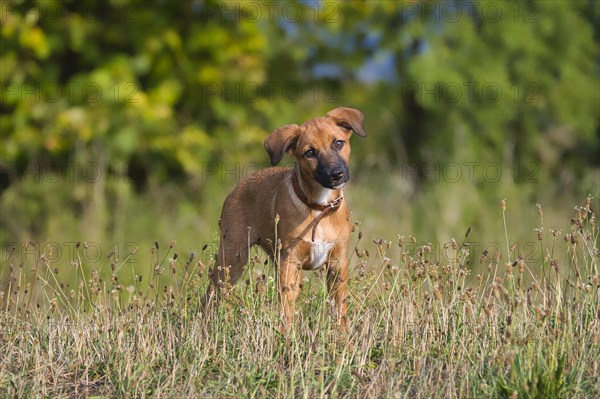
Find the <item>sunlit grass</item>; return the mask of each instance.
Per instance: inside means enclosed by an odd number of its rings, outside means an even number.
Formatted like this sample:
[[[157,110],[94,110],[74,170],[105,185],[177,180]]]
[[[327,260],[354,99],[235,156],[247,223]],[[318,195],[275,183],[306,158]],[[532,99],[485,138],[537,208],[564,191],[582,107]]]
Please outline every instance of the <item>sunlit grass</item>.
[[[366,239],[358,222],[351,240],[349,315],[350,327],[347,335],[338,331],[332,320],[323,272],[306,273],[294,328],[286,335],[281,334],[274,267],[260,251],[252,254],[244,279],[227,294],[218,309],[202,315],[199,302],[207,286],[212,248],[185,257],[177,255],[177,243],[156,243],[105,257],[93,264],[85,264],[80,255],[86,243],[76,244],[72,256],[59,258],[39,247],[39,257],[23,256],[29,252],[18,247],[2,264],[1,312],[0,337],[0,397],[212,397],[569,397],[598,397],[600,393],[600,328],[598,228],[588,199],[563,226],[545,226],[543,208],[537,207],[539,223],[530,227],[535,250],[524,254],[511,239],[510,202],[501,202],[494,217],[504,227],[497,232],[500,246],[475,246],[477,231],[471,228],[437,245],[409,235]],[[145,273],[127,261],[139,251],[148,251],[151,264]]]

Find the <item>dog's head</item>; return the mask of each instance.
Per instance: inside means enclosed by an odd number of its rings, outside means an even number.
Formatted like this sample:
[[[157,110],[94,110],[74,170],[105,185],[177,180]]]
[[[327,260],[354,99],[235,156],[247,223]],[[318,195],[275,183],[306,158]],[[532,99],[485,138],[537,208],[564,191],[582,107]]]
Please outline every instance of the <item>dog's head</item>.
[[[331,189],[341,188],[349,179],[348,161],[350,154],[350,138],[353,132],[362,137],[366,136],[363,123],[364,117],[360,111],[351,108],[341,107],[328,112],[325,117],[321,117],[310,120],[299,126],[295,124],[284,126],[274,131],[265,141],[264,145],[270,157],[272,166],[278,164],[286,152],[296,157],[302,174],[311,176],[324,187]]]

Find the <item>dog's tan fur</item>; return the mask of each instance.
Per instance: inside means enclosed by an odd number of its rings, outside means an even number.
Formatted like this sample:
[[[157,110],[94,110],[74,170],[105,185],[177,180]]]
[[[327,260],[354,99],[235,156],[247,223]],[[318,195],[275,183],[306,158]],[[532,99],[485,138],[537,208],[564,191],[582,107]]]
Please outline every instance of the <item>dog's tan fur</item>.
[[[272,165],[278,164],[286,152],[292,155],[298,160],[294,167],[273,167],[261,170],[244,179],[228,196],[224,203],[220,221],[221,241],[216,263],[212,276],[212,287],[209,295],[217,296],[222,288],[235,283],[241,276],[248,259],[250,246],[259,245],[273,258],[278,258],[279,290],[284,328],[292,324],[295,301],[300,291],[301,270],[316,269],[326,265],[328,289],[335,302],[335,317],[341,328],[346,329],[347,262],[346,255],[351,226],[347,205],[344,199],[339,208],[326,214],[319,222],[315,220],[322,211],[314,210],[301,201],[293,189],[292,180],[297,173],[299,186],[311,204],[327,204],[341,196],[343,185],[348,178],[337,187],[326,188],[316,180],[318,170],[333,171],[331,175],[339,176],[344,168],[335,169],[337,164],[347,166],[350,154],[349,140],[352,132],[365,137],[362,112],[344,107],[331,110],[327,116],[310,120],[302,125],[287,125],[274,131],[265,141],[265,147],[270,156]],[[319,155],[314,157],[305,156],[308,149],[312,149]],[[314,243],[310,237],[316,222]],[[336,148],[340,141],[344,141],[343,148]],[[338,181],[331,177],[332,184]],[[278,242],[282,245],[279,251]]]

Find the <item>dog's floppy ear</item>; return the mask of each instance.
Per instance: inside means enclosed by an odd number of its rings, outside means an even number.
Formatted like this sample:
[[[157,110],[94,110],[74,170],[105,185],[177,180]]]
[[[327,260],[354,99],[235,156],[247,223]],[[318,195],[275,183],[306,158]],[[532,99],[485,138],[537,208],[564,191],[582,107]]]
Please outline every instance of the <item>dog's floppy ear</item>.
[[[345,107],[339,107],[327,113],[326,116],[332,118],[337,124],[353,130],[353,132],[362,137],[366,137],[367,133],[364,129],[364,118],[363,114],[359,110],[351,108]]]
[[[283,157],[285,153],[289,151],[296,143],[300,132],[300,127],[294,123],[290,125],[286,125],[272,132],[266,140],[265,138],[264,145],[266,150],[270,156],[271,164],[275,165],[279,163]]]

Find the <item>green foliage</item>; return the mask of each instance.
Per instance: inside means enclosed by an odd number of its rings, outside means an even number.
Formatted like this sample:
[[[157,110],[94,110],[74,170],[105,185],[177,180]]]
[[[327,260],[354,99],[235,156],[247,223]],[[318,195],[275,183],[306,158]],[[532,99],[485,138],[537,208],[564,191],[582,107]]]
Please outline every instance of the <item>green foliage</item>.
[[[542,354],[546,351],[540,348],[541,353],[537,355],[537,359],[533,361],[533,369],[528,360],[523,360],[520,356],[516,356],[512,364],[508,384],[501,375],[497,380],[498,390],[501,396],[509,398],[517,391],[518,397],[529,398],[567,397],[565,389],[574,382],[574,376],[567,377],[566,381],[563,374],[566,360],[566,354],[560,354],[557,358],[556,354],[549,356]],[[550,363],[555,363],[549,365],[546,358],[550,358]]]
[[[250,2],[54,2],[43,0],[2,3],[1,106],[1,145],[2,211],[16,211],[14,221],[0,223],[1,240],[42,239],[54,232],[48,226],[83,234],[89,240],[109,237],[132,228],[125,220],[147,195],[158,204],[176,195],[179,202],[198,207],[202,225],[216,217],[213,203],[249,171],[268,164],[261,142],[275,127],[317,116],[340,104],[364,110],[369,138],[355,145],[357,177],[383,172],[403,175],[414,166],[407,182],[409,195],[438,183],[440,173],[427,174],[427,168],[454,162],[461,166],[494,162],[508,175],[512,169],[517,185],[527,184],[532,170],[538,184],[527,196],[552,195],[562,188],[580,194],[597,192],[599,122],[597,3],[580,1],[526,1],[344,2],[261,4]],[[459,190],[474,182],[487,199],[496,198],[511,184],[487,185],[480,178],[457,183]],[[50,170],[66,184],[44,185],[32,179]],[[184,234],[207,234],[211,230],[204,227]],[[53,208],[40,203],[39,196],[46,197]],[[89,179],[90,165],[100,178]],[[121,209],[122,218],[114,218],[114,209]],[[61,217],[49,216],[62,206]],[[161,212],[161,208],[149,207],[147,213]],[[185,223],[175,210],[176,223]]]

